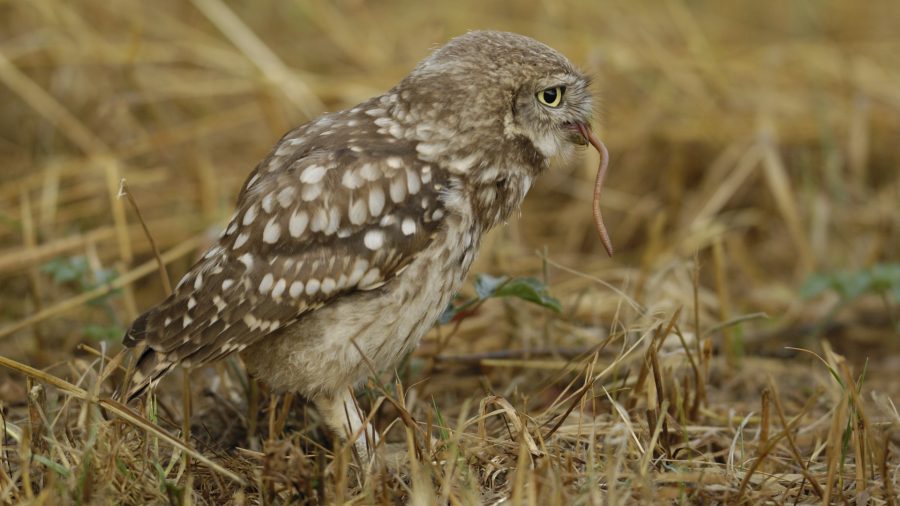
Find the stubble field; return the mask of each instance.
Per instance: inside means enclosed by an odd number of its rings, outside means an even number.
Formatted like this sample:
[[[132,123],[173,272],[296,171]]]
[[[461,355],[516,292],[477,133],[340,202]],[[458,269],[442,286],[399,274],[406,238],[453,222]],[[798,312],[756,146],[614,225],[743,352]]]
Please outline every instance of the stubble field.
[[[537,2],[284,2],[44,0],[0,3],[0,503],[391,504],[811,504],[897,504],[900,487],[900,105],[900,4],[888,1],[860,2]],[[490,234],[456,304],[473,303],[434,329],[400,367],[371,378],[358,395],[384,439],[373,464],[361,461],[323,428],[316,412],[301,398],[276,395],[247,376],[238,358],[163,380],[150,402],[124,406],[112,399],[133,359],[119,344],[130,321],[165,295],[155,255],[136,208],[175,282],[218,234],[248,173],[285,131],[322,112],[343,109],[388,89],[436,45],[475,27],[517,31],[553,45],[592,76],[597,100],[594,128],[613,155],[601,206],[618,253],[608,259],[595,235],[589,206],[597,155],[590,150],[556,164],[532,189],[519,216]],[[491,291],[501,277],[518,290]],[[525,299],[535,288],[541,305]]]

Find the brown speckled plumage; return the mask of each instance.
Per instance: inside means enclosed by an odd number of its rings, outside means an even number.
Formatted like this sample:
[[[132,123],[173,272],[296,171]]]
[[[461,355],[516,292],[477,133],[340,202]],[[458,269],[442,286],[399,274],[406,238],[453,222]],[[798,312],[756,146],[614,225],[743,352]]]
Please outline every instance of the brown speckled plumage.
[[[345,436],[362,426],[349,391],[370,372],[367,362],[386,369],[417,345],[458,288],[475,257],[482,234],[508,218],[552,158],[585,141],[571,125],[587,123],[592,108],[587,80],[561,54],[536,41],[516,34],[484,31],[461,35],[433,53],[394,88],[351,109],[322,116],[286,134],[250,176],[239,194],[237,209],[218,242],[187,273],[171,296],[136,319],[124,340],[128,347],[145,341],[131,393],[137,395],[177,364],[195,367],[239,350],[250,372],[278,389],[296,391],[313,399],[332,428]],[[561,86],[562,102],[553,108],[536,100],[538,92]]]

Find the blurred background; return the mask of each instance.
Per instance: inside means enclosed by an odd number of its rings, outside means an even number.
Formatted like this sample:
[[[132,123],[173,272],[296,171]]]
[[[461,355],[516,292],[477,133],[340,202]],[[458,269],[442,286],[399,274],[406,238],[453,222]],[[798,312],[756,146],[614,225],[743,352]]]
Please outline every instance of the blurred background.
[[[708,396],[732,406],[758,401],[760,390],[744,381],[764,370],[793,393],[809,392],[827,373],[816,357],[788,346],[845,356],[857,375],[866,367],[866,388],[897,398],[900,393],[900,169],[900,2],[835,0],[718,2],[713,0],[456,2],[368,1],[189,1],[0,1],[0,354],[67,376],[79,375],[79,366],[62,364],[92,359],[78,344],[117,351],[123,330],[135,315],[164,297],[149,243],[129,202],[118,197],[123,177],[176,281],[220,229],[246,176],[283,133],[322,112],[344,109],[391,87],[436,46],[470,29],[486,28],[515,31],[547,42],[592,76],[597,102],[594,128],[610,149],[611,163],[601,204],[617,253],[607,259],[593,229],[589,205],[597,155],[591,150],[559,163],[534,186],[519,217],[490,234],[472,273],[536,277],[563,306],[559,314],[516,300],[485,303],[451,332],[436,330],[415,354],[436,375],[423,394],[451,412],[461,395],[496,390],[511,396],[545,373],[479,361],[479,354],[515,350],[517,359],[544,354],[559,360],[559,350],[587,350],[615,331],[640,334],[675,316],[690,349],[702,343],[724,372]],[[22,377],[0,370],[0,398],[9,406],[24,401]],[[464,365],[480,364],[477,374],[439,373],[447,357],[465,357]],[[463,297],[475,293],[467,282]]]
[[[646,307],[664,309],[684,304],[691,285],[686,264],[699,261],[704,315],[714,320],[763,311],[770,317],[753,325],[765,327],[846,319],[883,329],[885,341],[898,342],[888,323],[897,301],[896,263],[900,249],[897,140],[900,133],[900,66],[894,2],[731,2],[726,9],[717,2],[464,2],[430,5],[402,2],[195,2],[6,2],[2,5],[0,170],[0,318],[12,322],[105,280],[152,258],[149,244],[129,206],[118,195],[120,178],[125,178],[161,251],[207,231],[211,239],[232,210],[237,191],[249,172],[284,132],[322,112],[344,109],[391,87],[436,46],[471,28],[514,30],[549,43],[594,77],[598,106],[594,124],[613,155],[602,205],[618,252],[613,260],[602,256],[590,221],[590,186],[596,165],[594,152],[558,165],[535,186],[519,219],[492,234],[474,271],[515,274],[540,271],[543,256],[626,289]],[[164,296],[157,276],[147,274],[110,302],[112,310],[79,311],[43,322],[65,350],[86,337],[118,337],[130,318]],[[886,298],[873,289],[852,295],[851,309],[829,314],[844,293],[822,287],[820,297],[806,302],[800,294],[803,283],[854,283],[837,275],[863,278],[875,266],[885,267]],[[26,333],[0,343],[9,353],[36,351]],[[197,250],[186,252],[169,268],[176,280],[190,263]],[[619,295],[600,289],[591,304],[597,312]]]

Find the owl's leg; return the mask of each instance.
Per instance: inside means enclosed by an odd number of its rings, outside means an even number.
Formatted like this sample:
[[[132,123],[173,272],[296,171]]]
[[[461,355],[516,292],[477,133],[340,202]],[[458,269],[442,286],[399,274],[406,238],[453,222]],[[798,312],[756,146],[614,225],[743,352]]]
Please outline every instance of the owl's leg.
[[[358,409],[352,394],[349,388],[340,391],[333,396],[323,395],[315,399],[316,406],[329,428],[346,441],[358,434],[354,443],[357,453],[364,462],[368,462],[377,441],[377,435],[373,427],[365,422],[365,413]],[[364,426],[366,430],[361,430]]]

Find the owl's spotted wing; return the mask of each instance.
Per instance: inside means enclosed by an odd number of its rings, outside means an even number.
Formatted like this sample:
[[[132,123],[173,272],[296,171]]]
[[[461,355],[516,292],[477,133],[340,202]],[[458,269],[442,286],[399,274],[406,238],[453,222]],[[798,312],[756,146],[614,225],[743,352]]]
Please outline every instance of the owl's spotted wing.
[[[184,276],[171,296],[136,320],[124,338],[128,347],[145,340],[149,347],[138,363],[132,394],[137,394],[178,363],[193,367],[242,349],[302,317],[306,313],[348,293],[378,288],[400,272],[431,240],[444,212],[438,196],[445,182],[408,147],[392,144],[376,151],[363,151],[352,145],[305,148],[303,130],[286,136],[246,183],[239,197],[237,210],[217,244]]]

